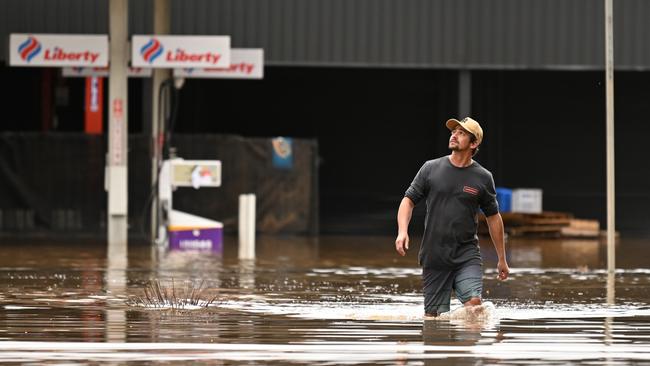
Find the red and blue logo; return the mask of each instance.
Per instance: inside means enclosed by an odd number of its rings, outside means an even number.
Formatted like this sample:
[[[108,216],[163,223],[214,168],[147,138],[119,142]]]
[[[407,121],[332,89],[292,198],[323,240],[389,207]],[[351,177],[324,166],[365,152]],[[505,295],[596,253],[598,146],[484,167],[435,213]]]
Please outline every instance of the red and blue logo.
[[[18,50],[21,58],[27,62],[30,62],[35,56],[39,54],[42,48],[40,43],[34,36],[30,36],[27,40],[19,45]]]
[[[145,61],[151,64],[157,58],[164,52],[164,48],[158,40],[153,37],[149,42],[144,45],[140,50],[140,52]]]

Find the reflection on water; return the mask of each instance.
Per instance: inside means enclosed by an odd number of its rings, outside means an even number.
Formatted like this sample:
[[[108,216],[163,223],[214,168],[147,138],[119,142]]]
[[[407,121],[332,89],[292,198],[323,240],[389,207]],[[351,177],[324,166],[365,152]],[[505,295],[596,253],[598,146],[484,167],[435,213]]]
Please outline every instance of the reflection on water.
[[[7,245],[0,246],[0,363],[21,362],[85,364],[89,362],[142,363],[154,361],[235,364],[261,363],[386,364],[420,364],[439,363],[469,365],[498,362],[523,364],[546,363],[642,363],[650,360],[650,269],[645,268],[650,248],[643,240],[619,243],[617,262],[621,267],[614,277],[607,275],[604,245],[591,241],[510,241],[508,254],[512,268],[511,279],[505,282],[496,281],[496,256],[488,242],[484,247],[484,296],[489,302],[481,316],[467,317],[460,303],[454,299],[451,313],[437,320],[422,320],[421,270],[416,266],[416,247],[404,259],[393,253],[393,237],[323,237],[319,238],[259,238],[256,261],[237,261],[236,238],[227,238],[223,255],[178,252],[160,253],[143,246],[130,248],[128,267],[114,266],[106,260],[106,250],[100,245],[58,243]],[[175,311],[126,306],[130,296],[141,295],[144,285],[155,278],[164,283],[204,280],[210,297],[217,293],[219,299],[206,309]]]

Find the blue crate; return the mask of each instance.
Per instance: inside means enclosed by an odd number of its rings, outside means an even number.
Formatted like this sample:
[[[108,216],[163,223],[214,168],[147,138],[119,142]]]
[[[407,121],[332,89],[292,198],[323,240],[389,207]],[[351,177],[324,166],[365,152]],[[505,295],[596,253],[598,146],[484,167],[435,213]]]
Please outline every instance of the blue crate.
[[[499,212],[511,212],[512,208],[512,189],[501,187],[496,188],[497,199],[499,206]]]

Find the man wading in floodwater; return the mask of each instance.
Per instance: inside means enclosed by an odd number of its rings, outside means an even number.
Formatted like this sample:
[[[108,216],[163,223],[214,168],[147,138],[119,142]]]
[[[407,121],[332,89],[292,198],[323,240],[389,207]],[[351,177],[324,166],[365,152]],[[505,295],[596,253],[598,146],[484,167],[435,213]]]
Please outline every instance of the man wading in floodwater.
[[[398,225],[398,234],[395,244],[398,253],[404,257],[409,246],[408,228],[414,206],[424,199],[427,207],[424,233],[418,257],[422,269],[425,315],[433,318],[450,309],[451,290],[455,291],[456,297],[466,306],[481,305],[482,281],[482,260],[477,237],[477,214],[479,206],[487,218],[490,235],[498,256],[498,279],[504,280],[510,275],[505,255],[503,222],[498,207],[492,174],[472,159],[482,141],[483,131],[478,122],[470,118],[461,120],[451,119],[446,122],[446,126],[451,132],[449,143],[450,155],[425,162],[416,175],[400,204],[397,217]]]

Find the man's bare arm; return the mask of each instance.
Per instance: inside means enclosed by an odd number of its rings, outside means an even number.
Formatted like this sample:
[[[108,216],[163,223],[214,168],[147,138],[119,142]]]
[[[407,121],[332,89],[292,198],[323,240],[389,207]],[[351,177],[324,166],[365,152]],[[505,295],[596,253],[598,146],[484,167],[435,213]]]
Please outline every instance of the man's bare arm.
[[[496,250],[498,258],[497,271],[498,269],[498,277],[501,281],[507,279],[509,274],[509,269],[506,258],[504,238],[504,227],[501,215],[498,212],[497,214],[487,217],[487,222],[491,238]]]
[[[411,199],[407,197],[404,197],[401,202],[399,208],[397,217],[398,227],[398,235],[395,244],[397,252],[404,257],[406,255],[406,251],[409,247],[408,227],[412,216],[412,212],[415,205]]]

